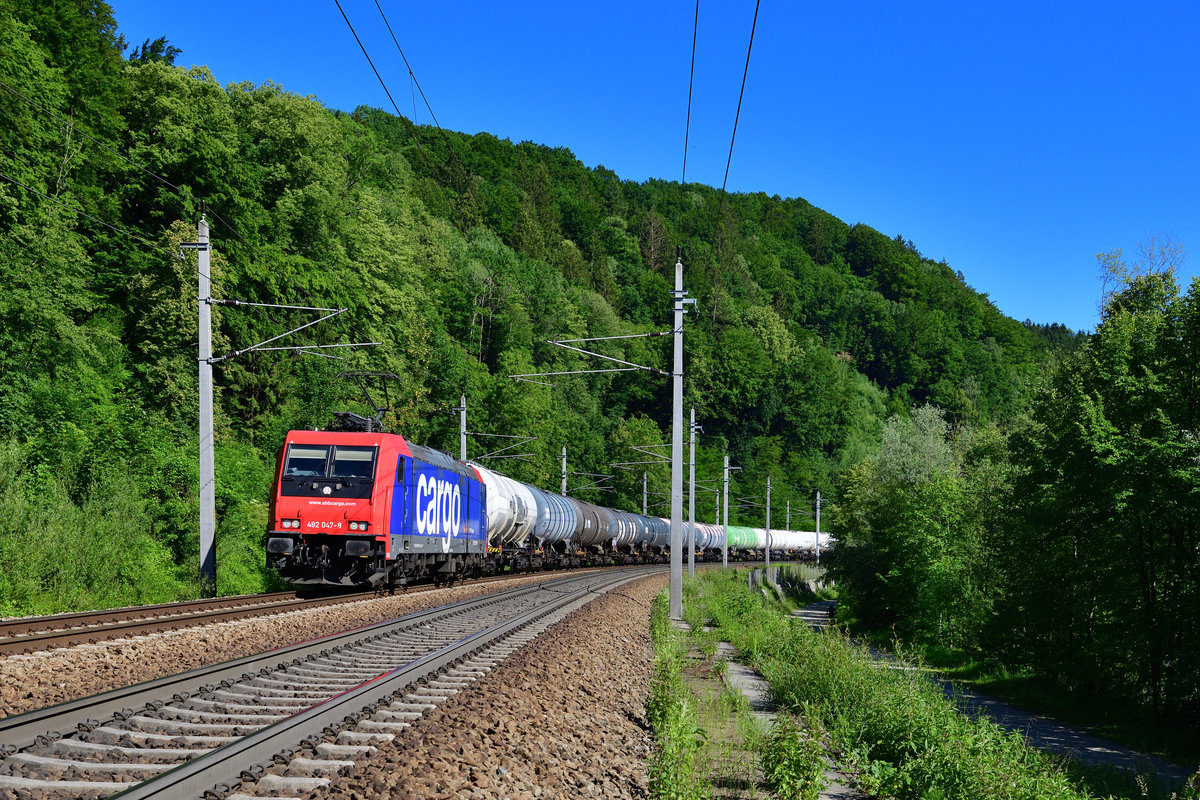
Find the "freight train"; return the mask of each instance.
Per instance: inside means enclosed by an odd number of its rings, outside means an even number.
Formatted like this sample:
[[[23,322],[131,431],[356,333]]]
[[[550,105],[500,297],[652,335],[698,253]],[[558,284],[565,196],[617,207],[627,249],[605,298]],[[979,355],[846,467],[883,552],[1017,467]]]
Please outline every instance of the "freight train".
[[[460,462],[443,452],[411,443],[399,435],[370,430],[369,419],[366,430],[289,431],[280,454],[273,490],[266,548],[267,564],[290,583],[392,588],[420,579],[446,585],[460,579],[501,573],[619,563],[662,562],[669,551],[670,521],[594,505],[518,482],[472,462]],[[770,531],[771,553],[798,555],[816,550],[818,540],[813,532]],[[767,546],[766,530],[729,526],[729,546],[734,556],[762,554]],[[702,559],[719,554],[725,534],[720,526],[696,523],[695,546]],[[822,533],[820,548],[828,547],[828,536]]]

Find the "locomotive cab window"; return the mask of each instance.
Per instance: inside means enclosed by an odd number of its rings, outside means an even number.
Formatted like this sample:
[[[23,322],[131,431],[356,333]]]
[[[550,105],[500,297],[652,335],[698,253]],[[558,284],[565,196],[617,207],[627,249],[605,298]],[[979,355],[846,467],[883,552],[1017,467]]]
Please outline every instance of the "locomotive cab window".
[[[349,446],[337,446],[334,450],[331,477],[340,477],[369,479],[373,478],[377,448],[373,447]]]
[[[284,472],[284,476],[309,477],[324,477],[326,472],[326,465],[330,450],[329,446],[293,444],[289,446]]]

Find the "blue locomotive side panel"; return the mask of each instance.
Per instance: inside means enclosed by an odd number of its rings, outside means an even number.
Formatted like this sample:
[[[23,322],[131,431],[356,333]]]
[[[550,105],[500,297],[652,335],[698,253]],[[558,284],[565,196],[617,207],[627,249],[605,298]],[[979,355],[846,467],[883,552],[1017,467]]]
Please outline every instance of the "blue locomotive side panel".
[[[486,510],[483,484],[458,472],[417,459],[401,456],[397,465],[396,484],[392,494],[390,555],[394,558],[406,553],[440,553],[444,554],[483,553],[486,548]]]

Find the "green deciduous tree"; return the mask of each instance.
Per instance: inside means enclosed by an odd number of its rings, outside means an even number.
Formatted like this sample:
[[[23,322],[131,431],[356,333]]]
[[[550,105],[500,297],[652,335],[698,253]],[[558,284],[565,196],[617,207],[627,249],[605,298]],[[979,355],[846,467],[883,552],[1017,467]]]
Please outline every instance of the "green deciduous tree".
[[[861,622],[877,629],[891,628],[908,638],[949,647],[978,648],[993,598],[994,576],[989,574],[985,522],[994,507],[982,501],[997,488],[967,463],[972,448],[964,430],[953,436],[940,410],[924,405],[908,415],[896,415],[886,423],[878,453],[854,466],[845,482],[837,516],[839,545],[832,558],[832,571],[842,584],[848,608]]]
[[[706,430],[697,461],[711,474],[726,446],[747,482],[774,477],[782,501],[834,494],[840,474],[876,448],[885,411],[930,401],[945,407],[949,421],[976,427],[1017,417],[1030,379],[1062,343],[1008,320],[946,265],[925,259],[911,242],[840,221],[801,199],[725,193],[697,184],[623,180],[608,168],[584,166],[569,150],[440,130],[365,107],[346,115],[274,84],[219,84],[207,69],[173,67],[177,50],[163,38],[144,41],[126,60],[111,8],[98,0],[0,0],[0,79],[29,99],[0,90],[0,171],[14,180],[0,183],[0,428],[21,451],[22,475],[57,479],[69,502],[83,508],[100,485],[123,492],[122,503],[86,507],[135,509],[153,541],[188,573],[194,565],[196,326],[195,268],[174,258],[205,207],[213,238],[214,296],[257,303],[346,308],[347,313],[285,343],[381,342],[371,350],[337,350],[346,363],[282,352],[250,353],[217,365],[218,547],[233,560],[221,588],[264,584],[254,555],[271,462],[288,428],[321,426],[342,406],[360,410],[356,389],[333,379],[341,367],[384,369],[400,376],[387,424],[418,442],[456,449],[457,420],[445,412],[467,393],[475,431],[538,434],[532,464],[511,464],[514,476],[557,487],[557,455],[566,444],[574,470],[604,473],[634,439],[656,440],[670,429],[670,381],[640,373],[567,376],[550,389],[511,382],[511,373],[593,369],[597,361],[548,344],[547,339],[622,336],[668,330],[676,248],[682,249],[687,289],[698,302],[687,318],[687,391]],[[937,550],[975,522],[973,478],[962,459],[930,480],[893,486],[911,505],[902,531],[927,554],[914,603],[946,604],[950,585],[975,562],[963,549]],[[294,309],[218,308],[213,336],[218,354],[246,348],[313,318]],[[593,348],[614,357],[669,370],[669,336],[597,342]],[[587,500],[637,507],[637,481],[625,481],[609,497],[592,490]],[[951,635],[923,621],[933,637]]]
[[[1013,551],[1034,555],[1023,568],[1010,567],[1015,580],[1011,600],[1014,610],[1030,615],[1028,628],[1014,629],[1013,647],[1031,661],[1044,663],[1069,683],[1085,688],[1113,690],[1142,698],[1157,714],[1169,709],[1200,715],[1200,630],[1200,533],[1196,530],[1200,502],[1200,371],[1200,286],[1194,281],[1186,294],[1179,292],[1171,260],[1154,262],[1160,250],[1152,247],[1140,264],[1126,266],[1117,251],[1100,258],[1114,282],[1108,288],[1100,326],[1077,356],[1067,361],[1034,403],[1031,426],[1017,438],[1016,453],[1025,472],[1021,485],[1024,518],[1012,541]]]

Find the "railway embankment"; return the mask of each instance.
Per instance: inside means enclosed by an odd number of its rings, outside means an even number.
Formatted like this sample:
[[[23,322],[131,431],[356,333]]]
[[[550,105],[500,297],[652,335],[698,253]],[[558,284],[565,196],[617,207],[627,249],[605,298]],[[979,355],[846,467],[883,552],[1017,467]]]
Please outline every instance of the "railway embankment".
[[[649,601],[666,580],[660,569],[596,571],[551,579],[474,600],[442,604],[436,609],[167,678],[127,688],[6,720],[0,797],[105,796],[124,789],[138,797],[180,797],[211,789],[217,797],[335,797],[348,782],[355,797],[546,796],[644,797],[645,780],[638,775],[650,746],[640,715],[645,702]]]
[[[1027,744],[1038,739],[1029,728],[1014,732],[958,712],[924,671],[905,663],[881,660],[837,634],[812,631],[829,620],[823,607],[792,616],[746,585],[745,574],[706,575],[686,587],[688,629],[677,676],[688,695],[693,774],[704,780],[703,796],[741,799],[773,791],[772,782],[798,780],[805,759],[836,771],[818,778],[826,796],[855,796],[845,782],[868,796],[970,796],[1084,799],[1109,793]],[[598,598],[550,628],[412,722],[368,758],[344,768],[306,796],[317,798],[431,798],[507,796],[519,800],[562,797],[642,798],[653,795],[664,749],[673,745],[655,737],[651,727],[660,668],[651,634],[652,607],[667,578],[661,575],[641,579]],[[288,644],[492,592],[499,587],[491,584],[459,587],[327,609],[318,609],[0,659],[0,700],[7,715]],[[765,725],[755,717],[765,703],[789,725]],[[514,579],[513,585],[544,581],[543,575]],[[755,683],[746,699],[745,677]],[[1169,797],[1156,790],[1145,797]]]

